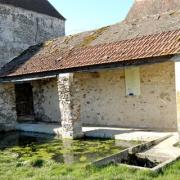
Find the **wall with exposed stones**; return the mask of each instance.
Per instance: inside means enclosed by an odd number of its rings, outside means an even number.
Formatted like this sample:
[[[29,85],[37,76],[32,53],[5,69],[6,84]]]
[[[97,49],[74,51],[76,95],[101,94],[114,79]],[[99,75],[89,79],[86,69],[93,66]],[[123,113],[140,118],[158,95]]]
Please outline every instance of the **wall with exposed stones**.
[[[60,36],[63,36],[65,33],[65,21],[57,18],[42,14],[34,12],[11,6],[5,5],[0,4],[0,67],[4,66],[3,65],[11,60],[18,55],[24,50],[28,48],[30,46],[46,40]]]
[[[126,96],[125,77],[124,69],[119,69],[97,73],[84,73],[78,78],[81,78],[81,119],[84,125],[99,126],[109,126],[132,127],[147,128],[151,129],[168,130],[166,129],[173,130],[177,128],[176,105],[175,78],[175,73],[174,62],[167,62],[158,64],[146,65],[140,66],[141,96]]]
[[[14,130],[17,118],[16,113],[15,96],[14,85],[12,84],[0,84],[0,117],[0,131],[5,131]]]
[[[80,110],[81,106],[81,102],[80,86],[80,82],[79,73],[68,73],[66,74],[60,74],[58,77],[58,86],[59,100],[59,104],[60,110],[62,117],[62,136],[63,138],[74,139],[79,138],[83,136],[82,129],[82,123],[80,115],[81,111]]]
[[[35,114],[35,118],[37,121],[50,122],[61,123],[61,116],[60,112],[58,95],[57,80],[58,79],[54,78],[52,79],[40,80],[32,82],[33,92],[34,108]]]

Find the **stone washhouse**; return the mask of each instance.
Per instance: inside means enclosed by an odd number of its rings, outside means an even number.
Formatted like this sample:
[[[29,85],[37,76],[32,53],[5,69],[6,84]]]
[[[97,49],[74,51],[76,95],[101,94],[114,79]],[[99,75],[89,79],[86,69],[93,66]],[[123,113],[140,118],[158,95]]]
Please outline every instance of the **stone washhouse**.
[[[22,123],[27,125],[26,127],[30,128],[32,124],[50,124],[61,128],[55,132],[60,134],[64,138],[69,138],[71,139],[83,137],[82,127],[96,127],[100,126],[107,127],[137,128],[141,129],[163,131],[177,131],[180,125],[180,0],[136,0],[127,16],[122,22],[92,31],[80,33],[72,36],[64,36],[64,24],[65,20],[48,2],[44,4],[46,11],[40,9],[28,8],[24,5],[2,3],[5,1],[0,1],[0,26],[10,26],[17,27],[16,31],[6,31],[0,32],[0,36],[2,40],[0,46],[2,46],[0,58],[2,62],[2,67],[0,73],[0,130],[5,131],[16,130]],[[26,29],[32,28],[32,34]],[[12,20],[14,16],[17,16],[16,20]],[[10,51],[18,45],[16,50]],[[43,128],[38,131],[43,133]],[[25,38],[32,40],[31,42]]]

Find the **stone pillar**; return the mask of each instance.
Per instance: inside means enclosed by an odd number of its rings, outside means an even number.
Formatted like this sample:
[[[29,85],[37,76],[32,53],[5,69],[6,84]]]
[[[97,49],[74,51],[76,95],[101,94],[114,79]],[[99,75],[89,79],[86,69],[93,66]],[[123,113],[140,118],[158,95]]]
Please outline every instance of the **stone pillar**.
[[[78,73],[70,73],[66,74],[60,74],[58,78],[58,87],[59,97],[60,107],[61,117],[62,123],[61,121],[62,129],[62,136],[63,138],[72,139],[81,138],[83,135],[82,130],[82,126],[80,118],[80,101],[79,88],[79,84]]]
[[[16,111],[15,96],[15,91],[14,84],[8,83],[6,84],[0,84],[0,131],[6,131],[15,130],[15,127],[17,119]]]
[[[180,136],[180,57],[178,57],[180,56],[176,57],[175,66],[175,76],[176,88],[175,86],[176,94],[176,99],[177,115],[177,128]]]

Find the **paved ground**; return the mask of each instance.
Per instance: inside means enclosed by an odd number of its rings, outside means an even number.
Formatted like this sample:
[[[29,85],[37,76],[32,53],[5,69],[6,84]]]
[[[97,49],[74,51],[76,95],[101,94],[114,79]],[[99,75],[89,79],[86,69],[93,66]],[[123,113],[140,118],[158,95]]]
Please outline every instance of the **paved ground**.
[[[101,127],[83,127],[83,131],[87,137],[104,138],[115,138],[115,139],[131,141],[133,140],[138,141],[151,141],[174,133],[166,132],[161,132],[142,130],[138,129],[122,128]],[[61,135],[61,130],[62,132],[61,126],[60,126],[56,124],[48,124],[42,123],[34,124],[20,123],[16,125],[16,129],[18,130],[30,132],[35,132],[51,134]]]
[[[170,132],[165,132],[149,131],[140,129],[120,128],[95,127],[83,127],[83,132],[84,132],[86,136],[91,137],[108,138],[113,138],[121,140],[133,141],[149,141],[147,142],[154,140],[164,137],[168,135],[172,135],[174,133]]]
[[[61,135],[61,130],[62,130],[61,126],[60,126],[56,124],[37,123],[35,124],[31,123],[17,123],[16,128],[16,130],[28,132],[40,133],[51,134],[57,135]]]
[[[173,133],[173,136],[172,136],[159,144],[155,146],[149,150],[142,153],[140,154],[144,154],[146,157],[151,156],[161,157],[168,158],[176,158],[180,156],[180,148],[175,147],[174,145],[177,143],[178,143],[179,139],[178,133]]]

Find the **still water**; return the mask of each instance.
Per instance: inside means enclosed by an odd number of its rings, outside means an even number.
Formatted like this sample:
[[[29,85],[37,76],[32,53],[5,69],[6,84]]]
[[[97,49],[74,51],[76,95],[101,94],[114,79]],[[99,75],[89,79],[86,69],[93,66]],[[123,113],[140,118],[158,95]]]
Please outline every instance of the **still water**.
[[[48,135],[17,132],[10,133],[0,133],[0,155],[5,155],[11,157],[16,158],[18,162],[25,162],[32,159],[42,159],[44,162],[49,160],[54,161],[57,163],[73,164],[74,163],[88,163],[105,157],[119,152],[127,148],[137,144],[137,142],[127,142],[105,139],[93,139],[71,140],[62,140]]]

